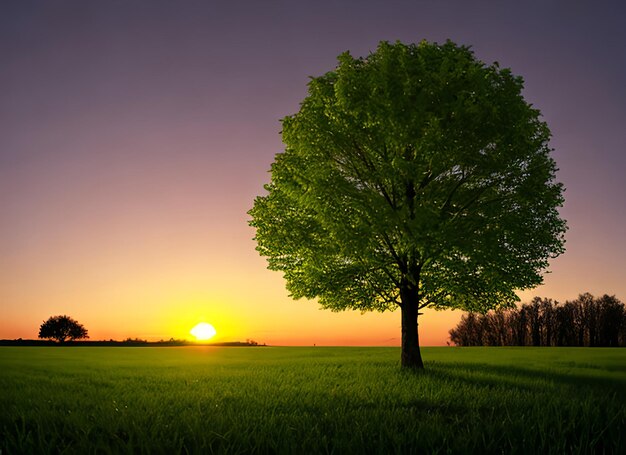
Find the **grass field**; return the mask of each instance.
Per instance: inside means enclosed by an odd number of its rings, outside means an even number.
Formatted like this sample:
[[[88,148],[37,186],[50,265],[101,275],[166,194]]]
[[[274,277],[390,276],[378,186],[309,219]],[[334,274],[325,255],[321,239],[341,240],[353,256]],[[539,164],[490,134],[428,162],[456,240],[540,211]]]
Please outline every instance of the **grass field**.
[[[4,347],[0,349],[0,449],[2,454],[75,453],[449,453],[626,453],[626,349],[578,348],[423,348],[426,371],[413,373],[400,370],[398,348],[209,348]]]

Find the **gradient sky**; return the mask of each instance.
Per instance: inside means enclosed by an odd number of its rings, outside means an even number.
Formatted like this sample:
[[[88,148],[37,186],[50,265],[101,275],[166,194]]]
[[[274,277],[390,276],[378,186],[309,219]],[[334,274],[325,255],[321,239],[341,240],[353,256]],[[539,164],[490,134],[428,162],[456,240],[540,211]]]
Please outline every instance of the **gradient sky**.
[[[336,313],[320,310],[314,301],[291,301],[279,273],[267,271],[265,260],[257,255],[246,213],[269,178],[268,170],[275,154],[282,150],[279,119],[298,110],[309,76],[318,76],[334,68],[337,55],[346,50],[365,57],[382,40],[410,42],[451,40],[473,46],[476,56],[487,63],[497,61],[525,79],[525,98],[541,110],[553,134],[552,147],[567,193],[562,215],[568,220],[567,253],[554,261],[543,286],[520,294],[524,302],[536,294],[565,301],[587,291],[626,299],[626,177],[626,8],[621,1],[285,1],[1,1],[0,5],[0,338],[36,338],[40,323],[51,315],[69,314],[87,327],[92,339],[139,337],[149,339],[188,338],[190,327],[203,320],[215,325],[220,340],[253,339],[270,344],[332,344],[399,345],[400,313]],[[444,345],[461,312],[427,312],[419,322],[422,345]]]

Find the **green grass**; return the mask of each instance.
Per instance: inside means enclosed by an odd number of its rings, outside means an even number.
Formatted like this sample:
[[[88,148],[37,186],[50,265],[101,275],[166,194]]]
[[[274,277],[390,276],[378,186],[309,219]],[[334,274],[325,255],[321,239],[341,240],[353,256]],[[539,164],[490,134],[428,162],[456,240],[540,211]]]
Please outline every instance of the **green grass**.
[[[426,371],[413,373],[400,370],[398,348],[210,348],[4,347],[0,349],[0,450],[2,455],[28,453],[410,453],[626,453],[626,349],[578,348],[423,348]]]

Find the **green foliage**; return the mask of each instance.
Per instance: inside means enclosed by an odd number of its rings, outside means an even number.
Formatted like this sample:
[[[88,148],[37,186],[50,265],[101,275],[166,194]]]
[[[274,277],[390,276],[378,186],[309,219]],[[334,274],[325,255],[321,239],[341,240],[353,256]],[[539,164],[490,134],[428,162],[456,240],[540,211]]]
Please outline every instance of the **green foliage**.
[[[0,389],[11,393],[0,393],[0,449],[5,454],[88,453],[356,453],[512,453],[626,453],[626,370],[626,350],[602,348],[423,348],[428,370],[417,373],[400,370],[397,365],[398,348],[61,348],[5,348],[0,348]]]
[[[537,111],[522,98],[523,80],[497,64],[486,65],[476,59],[470,49],[448,41],[442,45],[425,42],[415,45],[382,42],[367,58],[353,58],[348,52],[339,56],[337,69],[312,79],[299,112],[282,120],[285,151],[276,155],[266,195],[257,197],[250,213],[260,254],[267,257],[270,270],[282,271],[292,297],[318,298],[321,305],[332,310],[354,309],[383,311],[401,305],[401,288],[418,289],[419,307],[479,309],[511,305],[518,300],[515,291],[540,285],[548,260],[563,252],[565,224],[556,210],[563,204],[562,185],[555,181],[556,164],[550,156],[549,130]]]
[[[51,317],[40,326],[38,338],[53,339],[62,343],[68,340],[72,340],[88,338],[88,332],[83,325],[79,323],[75,320],[68,316],[65,315],[61,316],[55,316]]]

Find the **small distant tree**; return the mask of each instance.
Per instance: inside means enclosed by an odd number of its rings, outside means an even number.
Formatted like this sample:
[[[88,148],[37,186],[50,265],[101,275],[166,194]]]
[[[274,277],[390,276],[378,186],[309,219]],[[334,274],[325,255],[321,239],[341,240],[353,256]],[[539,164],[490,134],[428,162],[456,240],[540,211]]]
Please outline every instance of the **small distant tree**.
[[[39,334],[38,337],[44,339],[51,339],[56,340],[61,343],[78,339],[89,338],[87,329],[75,320],[68,316],[64,315],[62,316],[55,316],[51,317],[40,326]]]

